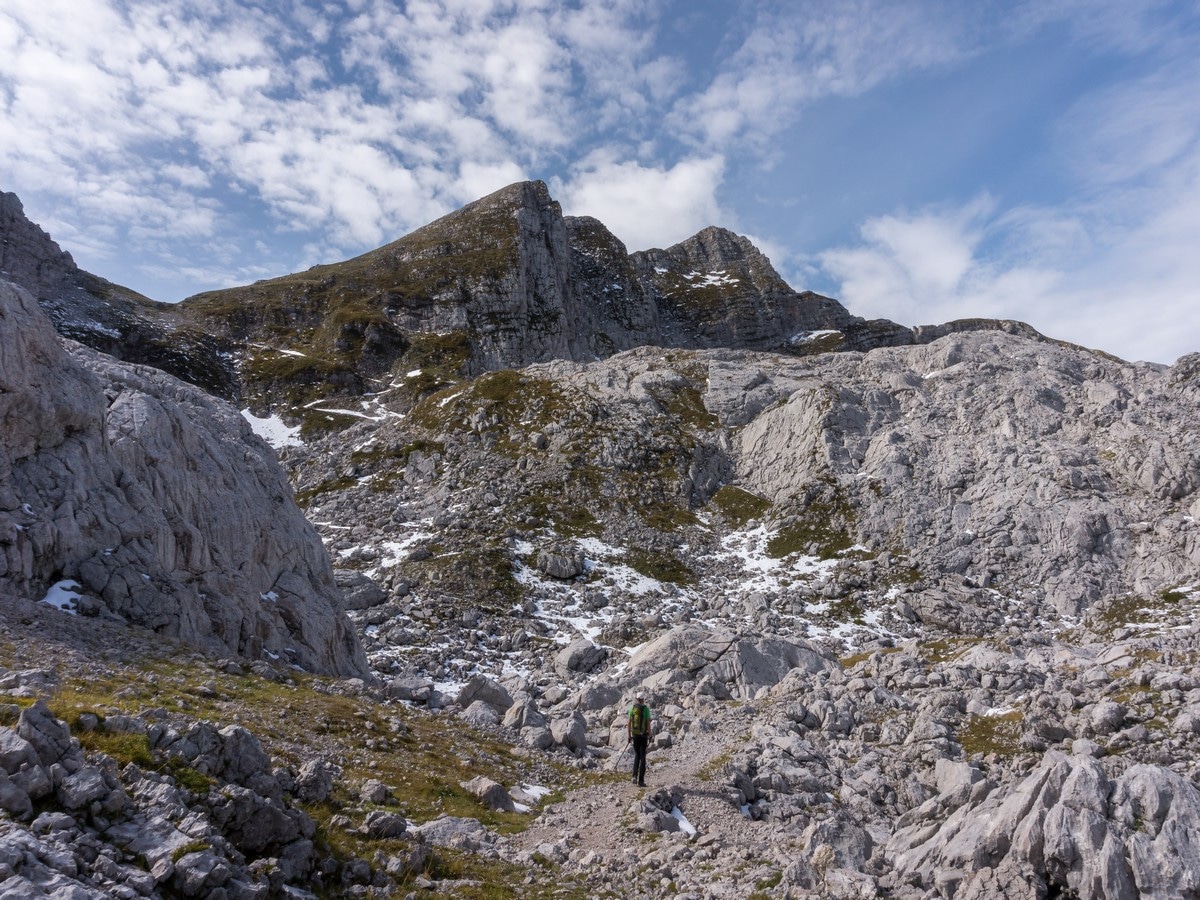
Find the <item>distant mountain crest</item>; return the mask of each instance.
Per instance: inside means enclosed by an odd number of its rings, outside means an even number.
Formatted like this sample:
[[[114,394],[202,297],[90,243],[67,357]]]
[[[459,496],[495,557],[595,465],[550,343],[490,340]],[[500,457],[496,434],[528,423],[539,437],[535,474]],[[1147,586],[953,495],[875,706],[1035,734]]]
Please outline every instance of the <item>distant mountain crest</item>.
[[[2,195],[0,226],[6,241],[4,263],[11,279],[35,293],[62,333],[123,359],[155,365],[223,397],[296,417],[304,406],[333,394],[351,397],[388,394],[382,402],[404,410],[435,389],[484,372],[561,359],[585,361],[646,345],[685,349],[732,348],[802,355],[924,342],[919,332],[889,321],[863,321],[832,298],[792,289],[748,238],[713,226],[672,247],[631,253],[594,217],[566,217],[541,180],[507,186],[380,248],[345,261],[247,285],[195,295],[175,306],[159,304],[79,270],[48,236],[25,218],[15,194]]]

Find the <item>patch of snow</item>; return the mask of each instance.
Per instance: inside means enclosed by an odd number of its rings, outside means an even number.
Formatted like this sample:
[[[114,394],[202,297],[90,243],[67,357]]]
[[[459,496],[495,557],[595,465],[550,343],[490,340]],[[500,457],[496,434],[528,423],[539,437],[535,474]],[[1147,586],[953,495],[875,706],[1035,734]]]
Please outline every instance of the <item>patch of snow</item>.
[[[739,283],[738,279],[727,274],[724,270],[711,273],[703,273],[694,271],[689,273],[684,273],[682,277],[700,287],[733,285]]]
[[[410,371],[406,373],[406,378],[411,378],[416,377],[422,374],[422,369],[418,368]]]
[[[991,707],[982,714],[985,717],[1001,717],[1017,711],[1017,708],[1012,706],[1006,706],[1002,707]]]
[[[338,414],[355,417],[374,422],[380,421],[380,417],[370,415],[366,413],[355,410],[336,408],[314,407],[315,411],[332,414]]]
[[[687,834],[692,835],[696,834],[696,829],[686,818],[678,806],[674,806],[671,811],[671,815],[678,821],[679,825],[680,831]]]
[[[789,343],[793,346],[799,346],[804,344],[816,342],[828,337],[842,334],[838,331],[833,329],[825,329],[827,330],[808,331],[800,332],[789,338]]]
[[[241,415],[250,425],[255,434],[262,438],[271,446],[276,449],[288,446],[301,446],[303,442],[299,437],[300,426],[288,427],[278,415],[261,418],[253,415],[247,407],[241,411]]]
[[[77,592],[81,585],[73,580],[63,580],[51,586],[42,601],[72,615],[76,614],[78,602],[82,595]]]
[[[279,598],[277,594],[273,591],[270,591],[266,593],[260,593],[260,599],[265,602],[277,602]]]

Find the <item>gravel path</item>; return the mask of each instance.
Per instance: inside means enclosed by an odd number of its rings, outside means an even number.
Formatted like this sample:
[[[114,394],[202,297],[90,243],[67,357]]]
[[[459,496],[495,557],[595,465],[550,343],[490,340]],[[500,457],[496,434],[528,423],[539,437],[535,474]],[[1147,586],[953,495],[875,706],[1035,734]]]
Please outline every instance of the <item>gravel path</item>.
[[[752,707],[715,705],[683,732],[672,736],[672,746],[650,751],[645,789],[628,781],[632,762],[629,752],[618,757],[620,772],[612,771],[605,782],[569,792],[562,801],[545,808],[528,830],[507,839],[511,853],[518,857],[536,852],[563,864],[566,870],[586,879],[594,888],[629,897],[744,897],[772,879],[794,854],[790,840],[767,823],[750,820],[734,803],[735,790],[727,783],[725,764],[732,748],[744,742],[756,712]],[[645,813],[667,809],[675,805],[695,833],[647,831]],[[630,866],[641,873],[635,887],[629,883]]]

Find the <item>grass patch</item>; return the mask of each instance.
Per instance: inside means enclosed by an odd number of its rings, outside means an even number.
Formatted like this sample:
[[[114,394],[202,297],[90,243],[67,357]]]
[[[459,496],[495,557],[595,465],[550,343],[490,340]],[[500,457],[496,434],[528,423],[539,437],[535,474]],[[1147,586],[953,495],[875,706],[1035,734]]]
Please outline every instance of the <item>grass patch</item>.
[[[763,517],[772,507],[771,502],[748,491],[732,485],[723,485],[713,496],[711,501],[717,508],[724,519],[735,529],[743,528],[749,522]]]
[[[297,505],[302,509],[306,509],[314,499],[328,493],[335,493],[354,486],[358,483],[358,479],[351,477],[340,477],[335,479],[322,482],[315,486],[295,493],[294,498]]]
[[[571,412],[574,406],[553,382],[510,370],[485,373],[464,386],[455,386],[431,395],[416,405],[411,412],[412,422],[432,431],[459,432],[473,431],[492,435],[496,441],[495,448],[510,455],[528,450],[527,436],[542,431]]]
[[[413,575],[425,588],[434,587],[443,595],[466,600],[485,612],[504,615],[523,597],[523,588],[516,578],[513,559],[508,549],[502,545],[485,545],[469,549],[445,551],[433,544],[429,549],[437,553],[428,560],[404,563],[404,571]]]
[[[432,879],[453,883],[453,896],[465,900],[501,900],[518,897],[534,900],[593,900],[606,900],[620,896],[608,890],[600,891],[565,877],[559,868],[539,853],[533,860],[534,867],[521,866],[498,859],[485,858],[479,855],[444,848],[436,850],[426,873]],[[531,876],[533,882],[525,885],[526,878]]]
[[[724,774],[727,768],[731,764],[734,753],[732,747],[712,758],[698,770],[697,777],[703,781],[713,781]]]
[[[827,609],[826,615],[834,621],[861,625],[865,623],[864,613],[859,601],[849,596],[843,596],[831,601]]]
[[[659,550],[630,550],[624,558],[628,565],[646,577],[660,581],[681,586],[695,584],[698,580],[696,573],[673,553]]]
[[[1087,624],[1096,629],[1109,632],[1120,627],[1161,624],[1165,618],[1184,614],[1183,603],[1196,593],[1186,588],[1169,588],[1150,598],[1134,595],[1127,595],[1102,602],[1091,609],[1086,616]]]
[[[979,754],[993,754],[1012,757],[1021,751],[1019,741],[1022,733],[1023,713],[1019,710],[998,715],[984,716],[971,716],[955,737],[969,756]]]
[[[899,647],[878,647],[839,659],[839,662],[843,669],[849,669],[871,658],[877,653],[889,654],[894,653],[901,652],[903,648]]]
[[[935,665],[949,662],[955,659],[972,646],[979,642],[979,638],[947,638],[930,641],[918,641],[918,649],[922,657],[928,662]]]
[[[822,559],[836,558],[852,548],[856,542],[850,531],[856,527],[857,519],[854,510],[834,483],[820,483],[809,487],[799,513],[785,521],[768,542],[766,552],[772,558],[781,559],[796,553],[812,554]]]
[[[352,801],[345,790],[369,778],[380,779],[393,790],[399,811],[415,822],[425,822],[442,813],[470,816],[506,834],[526,827],[529,817],[488,810],[458,785],[480,774],[512,786],[528,778],[528,763],[513,754],[511,746],[454,718],[382,703],[365,696],[344,696],[331,691],[332,681],[291,671],[284,682],[252,675],[228,675],[201,659],[145,658],[135,665],[98,668],[88,680],[67,680],[48,704],[54,714],[68,723],[77,722],[81,713],[137,715],[150,708],[182,713],[189,720],[240,724],[255,735],[269,755],[298,767],[317,753],[326,754],[327,742],[316,742],[315,737],[334,737],[338,749],[328,761],[343,768],[328,814]],[[72,730],[84,748],[176,777],[191,790],[208,787],[207,778],[179,762],[159,758],[149,750],[145,735]],[[546,757],[561,791],[589,783],[589,776]],[[19,651],[11,651],[0,662],[15,665]],[[198,695],[197,684],[208,684],[214,689]]]

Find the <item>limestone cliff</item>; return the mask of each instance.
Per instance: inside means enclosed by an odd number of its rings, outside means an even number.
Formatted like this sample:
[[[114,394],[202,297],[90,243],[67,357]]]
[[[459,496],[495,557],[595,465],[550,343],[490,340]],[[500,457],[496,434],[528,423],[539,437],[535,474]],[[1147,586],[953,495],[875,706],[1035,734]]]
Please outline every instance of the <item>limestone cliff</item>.
[[[343,613],[327,556],[317,536],[293,503],[290,489],[270,450],[230,406],[154,368],[127,365],[78,345],[65,346],[28,292],[0,281],[0,581],[0,591],[38,602],[52,585],[69,580],[81,593],[81,611],[128,621],[218,652],[285,659],[315,671],[356,675],[365,671],[364,655]]]

